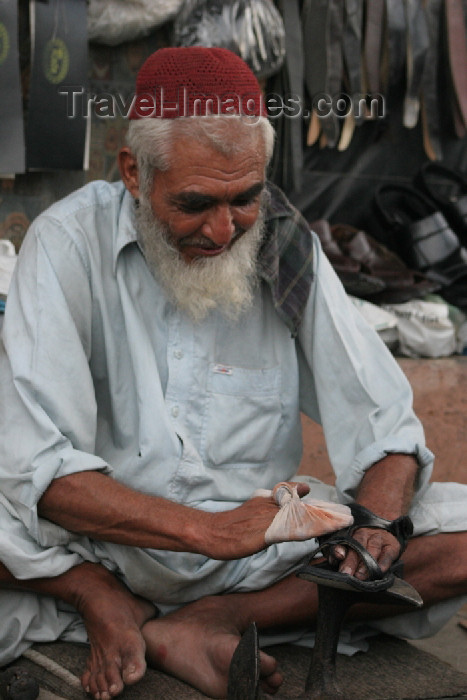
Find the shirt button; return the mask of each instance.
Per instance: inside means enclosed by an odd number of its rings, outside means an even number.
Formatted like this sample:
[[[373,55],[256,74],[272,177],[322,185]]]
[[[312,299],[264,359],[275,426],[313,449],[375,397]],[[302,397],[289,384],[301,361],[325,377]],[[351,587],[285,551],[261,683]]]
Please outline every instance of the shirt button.
[[[173,354],[176,359],[181,359],[183,356],[183,351],[179,350],[175,350]]]
[[[172,408],[171,411],[172,416],[176,418],[179,414],[179,408],[180,407],[176,406]]]

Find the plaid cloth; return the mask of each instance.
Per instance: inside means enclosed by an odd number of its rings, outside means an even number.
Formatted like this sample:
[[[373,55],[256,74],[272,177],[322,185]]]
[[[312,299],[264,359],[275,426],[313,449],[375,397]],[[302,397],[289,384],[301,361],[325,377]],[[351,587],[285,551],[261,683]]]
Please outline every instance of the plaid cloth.
[[[282,192],[273,183],[268,183],[267,190],[269,194],[265,215],[266,235],[260,251],[258,263],[260,276],[270,287],[276,311],[290,329],[293,337],[297,335],[309,294],[314,275],[313,270],[313,249],[310,228],[300,212],[293,207]]]

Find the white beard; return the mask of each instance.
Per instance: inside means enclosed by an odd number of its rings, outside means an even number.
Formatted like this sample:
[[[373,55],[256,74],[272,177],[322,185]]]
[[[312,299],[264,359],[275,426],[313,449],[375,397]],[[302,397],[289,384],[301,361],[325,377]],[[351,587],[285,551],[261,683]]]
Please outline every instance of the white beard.
[[[160,282],[170,298],[178,308],[185,312],[196,322],[203,320],[211,310],[217,309],[228,319],[235,320],[252,305],[254,291],[258,281],[256,264],[259,248],[263,237],[264,227],[264,215],[261,209],[257,221],[233,245],[231,249],[223,252],[218,256],[195,259],[189,263],[185,262],[180,253],[170,242],[170,231],[154,214],[150,204],[142,198],[135,212],[138,240],[142,248],[148,265],[155,278]]]

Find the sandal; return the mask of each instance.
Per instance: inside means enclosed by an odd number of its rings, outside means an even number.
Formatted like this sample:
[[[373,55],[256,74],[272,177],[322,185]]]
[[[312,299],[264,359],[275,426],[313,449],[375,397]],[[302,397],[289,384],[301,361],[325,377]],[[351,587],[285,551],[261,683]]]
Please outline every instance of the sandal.
[[[368,602],[388,602],[413,604],[418,607],[422,605],[423,601],[413,587],[401,578],[402,565],[399,559],[394,563],[387,572],[383,573],[375,560],[363,546],[352,537],[355,530],[363,527],[384,529],[395,536],[401,547],[399,558],[405,549],[409,538],[413,531],[413,526],[409,516],[403,516],[393,521],[386,520],[374,514],[363,506],[353,503],[350,507],[354,520],[353,524],[347,528],[318,538],[319,546],[310,556],[314,557],[319,554],[325,555],[333,546],[342,545],[352,549],[357,552],[367,568],[368,576],[365,580],[340,572],[326,561],[318,564],[308,564],[300,569],[296,574],[301,578],[338,589],[365,594],[369,594]],[[385,593],[375,600],[374,593]]]
[[[40,690],[38,682],[30,673],[20,666],[10,666],[0,672],[0,697],[4,700],[36,700],[39,694]]]
[[[463,243],[467,245],[467,179],[459,172],[448,167],[441,163],[428,161],[421,168],[414,181],[417,187],[419,188],[435,202]]]

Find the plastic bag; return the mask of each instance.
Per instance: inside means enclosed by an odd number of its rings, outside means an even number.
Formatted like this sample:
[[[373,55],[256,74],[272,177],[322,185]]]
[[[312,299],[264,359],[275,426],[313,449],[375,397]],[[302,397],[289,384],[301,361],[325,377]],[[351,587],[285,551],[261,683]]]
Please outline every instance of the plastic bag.
[[[345,505],[314,499],[308,494],[302,498],[298,497],[297,487],[281,482],[275,486],[273,490],[257,490],[254,495],[258,496],[272,497],[280,507],[271,524],[265,534],[265,543],[269,545],[275,543],[287,541],[301,541],[313,538],[351,525],[353,521],[350,509]]]
[[[258,78],[266,78],[279,70],[283,63],[285,55],[285,32],[282,17],[271,0],[186,0],[174,23],[174,46],[196,46],[217,47],[229,49],[241,57],[249,66]]]
[[[391,351],[395,351],[398,347],[399,343],[399,338],[397,326],[398,322],[397,318],[395,314],[372,303],[349,295],[350,300],[359,310],[365,319],[377,332],[380,337],[386,345]]]
[[[411,357],[427,357],[434,358],[452,355],[456,350],[456,331],[453,323],[449,317],[449,309],[447,303],[442,303],[418,300],[412,300],[402,304],[384,305],[384,308],[395,314],[398,321],[399,345],[399,353]]]
[[[174,17],[182,6],[184,0],[89,0],[88,9],[88,40],[112,46],[148,35],[151,31]]]

